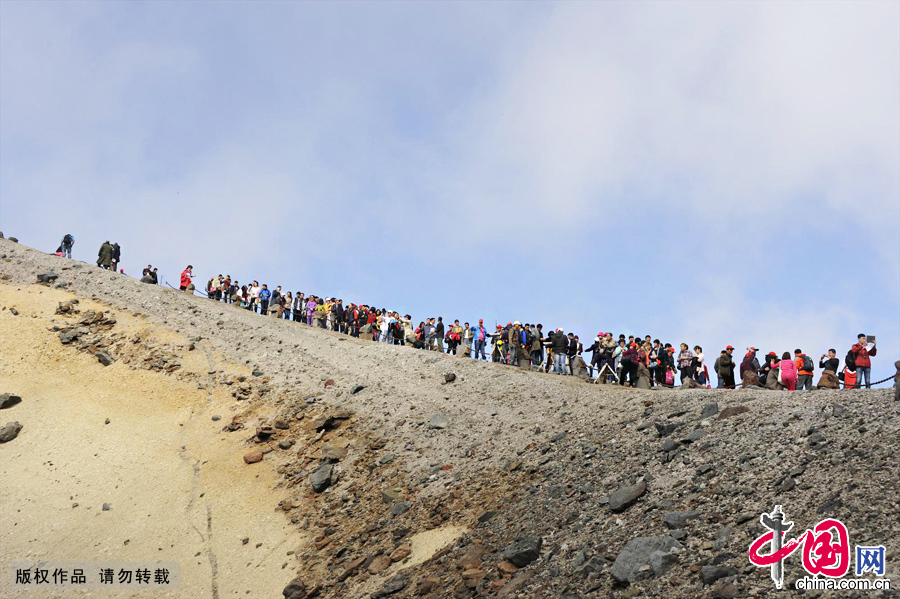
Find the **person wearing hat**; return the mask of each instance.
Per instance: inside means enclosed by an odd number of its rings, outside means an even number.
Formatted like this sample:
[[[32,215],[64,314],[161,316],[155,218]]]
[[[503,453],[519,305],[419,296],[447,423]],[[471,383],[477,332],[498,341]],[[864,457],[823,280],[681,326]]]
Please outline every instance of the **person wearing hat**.
[[[507,363],[510,365],[518,366],[518,355],[521,339],[520,335],[521,329],[520,330],[521,324],[519,321],[515,321],[509,330],[507,338],[508,343],[507,347],[508,355]]]
[[[813,390],[813,385],[814,363],[801,349],[796,349],[794,353],[794,358],[798,373],[796,390]]]
[[[719,359],[719,373],[722,380],[724,388],[729,389],[735,389],[735,380],[734,373],[735,365],[733,358],[734,347],[732,345],[728,345]]]
[[[776,352],[769,352],[764,358],[764,363],[758,371],[761,385],[766,386],[769,375],[773,369],[777,368],[778,358]]]
[[[479,319],[477,327],[474,327],[473,334],[474,350],[472,359],[488,361],[485,354],[485,347],[488,336],[489,336],[484,326],[483,319]]]
[[[756,356],[758,349],[752,346],[747,348],[747,353],[741,363],[739,369],[739,375],[742,381],[746,372],[751,371],[758,374],[760,367],[757,357]]]

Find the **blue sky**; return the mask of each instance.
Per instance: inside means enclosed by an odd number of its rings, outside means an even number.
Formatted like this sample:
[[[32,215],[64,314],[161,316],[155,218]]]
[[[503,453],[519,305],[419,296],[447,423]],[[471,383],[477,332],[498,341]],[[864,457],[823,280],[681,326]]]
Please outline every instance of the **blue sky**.
[[[219,273],[411,312],[413,316],[533,322],[573,329],[586,341],[601,329],[702,344],[709,354],[729,343],[781,352],[799,347],[816,356],[834,346],[842,356],[859,331],[879,336],[875,375],[887,376],[900,353],[900,4],[884,2],[576,3],[4,2],[0,3],[0,231],[51,252],[66,231],[76,235],[75,257],[90,261],[105,238],[122,244],[125,271],[134,274],[151,262],[171,281],[191,262],[201,282]]]

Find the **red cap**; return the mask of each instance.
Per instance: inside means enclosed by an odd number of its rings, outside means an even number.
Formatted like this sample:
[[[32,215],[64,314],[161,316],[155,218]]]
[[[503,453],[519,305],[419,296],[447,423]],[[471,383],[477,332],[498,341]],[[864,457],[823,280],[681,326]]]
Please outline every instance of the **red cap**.
[[[774,352],[770,352],[766,355],[770,356],[777,357],[777,354]]]
[[[732,349],[733,351],[734,347],[732,345],[728,345],[726,348],[726,350],[728,349]]]
[[[479,323],[483,323],[483,319],[479,319],[478,323],[479,321]]]

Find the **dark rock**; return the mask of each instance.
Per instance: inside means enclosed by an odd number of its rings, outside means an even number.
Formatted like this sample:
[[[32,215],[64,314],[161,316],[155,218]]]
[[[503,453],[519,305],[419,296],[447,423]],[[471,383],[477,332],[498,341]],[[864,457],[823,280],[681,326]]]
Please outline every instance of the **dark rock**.
[[[641,496],[646,492],[646,482],[642,481],[635,485],[619,487],[609,498],[609,506],[612,511],[617,512],[625,510],[637,500]]]
[[[400,502],[394,504],[391,509],[391,515],[395,517],[403,514],[407,512],[413,506],[413,502]]]
[[[681,442],[667,438],[664,442],[662,449],[662,451],[668,452],[676,449],[681,446]]]
[[[738,571],[733,567],[707,565],[702,567],[700,571],[702,583],[706,585],[710,585],[723,578],[736,575]]]
[[[19,396],[7,393],[3,393],[5,394],[0,394],[0,409],[5,409],[10,408],[16,405],[21,402],[21,397]]]
[[[221,416],[219,415],[213,415],[211,419],[213,420],[211,421],[217,421],[221,420]]]
[[[19,313],[16,308],[12,307],[14,308],[10,308],[10,311],[13,316],[17,316]]]
[[[404,589],[408,583],[408,580],[405,574],[401,573],[388,580],[381,589],[370,596],[374,599],[379,599],[396,593]]]
[[[307,597],[308,589],[301,579],[297,577],[290,582],[283,590],[282,593],[285,599],[304,599]]]
[[[539,558],[543,540],[539,537],[530,536],[524,537],[514,542],[503,554],[504,558],[520,568],[524,567]]]
[[[332,483],[333,465],[329,463],[321,466],[311,474],[310,480],[312,488],[316,493],[320,493],[326,490]]]
[[[692,443],[697,441],[707,435],[706,431],[702,428],[698,428],[691,432],[686,438],[682,439],[682,443]]]
[[[629,541],[616,558],[610,571],[611,575],[620,582],[633,582],[643,576],[646,571],[641,569],[645,566],[650,566],[653,574],[658,576],[679,560],[674,550],[681,550],[682,545],[672,537],[667,535],[638,537]]]
[[[485,512],[478,517],[477,520],[480,523],[485,523],[492,519],[497,513],[495,510],[490,510]]]
[[[361,385],[355,385],[355,386],[351,388],[350,393],[352,395],[354,395],[365,389],[365,386]]]
[[[663,517],[664,524],[670,529],[683,529],[689,520],[699,518],[700,515],[698,511],[682,511],[678,512],[666,512]]]
[[[102,511],[110,511],[111,508],[110,504],[106,503],[103,503],[102,506]]]
[[[719,413],[719,407],[717,402],[712,402],[707,404],[702,408],[701,415],[701,419],[705,419],[713,417]]]
[[[37,278],[38,282],[46,284],[50,284],[58,278],[57,274],[52,272],[43,273],[37,274]]]
[[[76,340],[79,336],[80,332],[76,329],[69,329],[71,330],[60,332],[59,334],[59,338],[62,344],[69,344]]]
[[[655,422],[654,425],[657,430],[659,437],[665,437],[670,435],[678,429],[680,425],[676,423],[670,423],[662,424],[664,423]]]
[[[294,444],[295,443],[293,439],[283,439],[278,442],[278,447],[283,450],[287,450],[291,448]]]
[[[100,350],[95,353],[95,355],[98,360],[102,365],[107,366],[111,365],[114,359],[106,350]]]
[[[446,383],[451,383],[455,381],[457,377],[455,373],[445,373],[444,378]]]
[[[10,422],[0,429],[0,443],[5,443],[11,441],[16,438],[23,427],[19,422]]]
[[[264,372],[257,368],[254,368],[252,372],[252,376],[256,377],[260,377],[264,375]]]

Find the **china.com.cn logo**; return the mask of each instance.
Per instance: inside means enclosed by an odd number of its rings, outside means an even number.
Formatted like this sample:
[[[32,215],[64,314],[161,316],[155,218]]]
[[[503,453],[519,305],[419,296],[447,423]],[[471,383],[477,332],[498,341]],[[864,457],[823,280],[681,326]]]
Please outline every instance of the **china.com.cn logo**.
[[[776,505],[771,514],[761,513],[760,523],[770,531],[757,538],[749,547],[749,561],[759,567],[770,567],[772,579],[777,589],[782,589],[784,578],[784,560],[802,546],[802,565],[809,575],[797,580],[795,586],[799,590],[890,590],[890,579],[883,578],[845,578],[850,568],[850,543],[846,526],[837,519],[824,519],[795,539],[786,541],[784,535],[792,529],[794,522],[786,522],[780,505]],[[868,571],[883,577],[885,570],[885,546],[857,546],[855,553],[855,573],[857,577]],[[760,553],[769,544],[769,553]]]

